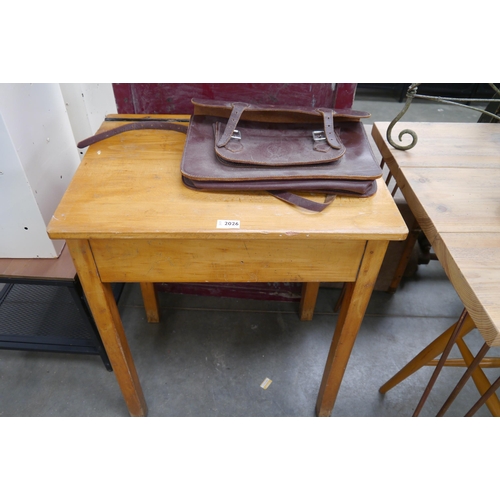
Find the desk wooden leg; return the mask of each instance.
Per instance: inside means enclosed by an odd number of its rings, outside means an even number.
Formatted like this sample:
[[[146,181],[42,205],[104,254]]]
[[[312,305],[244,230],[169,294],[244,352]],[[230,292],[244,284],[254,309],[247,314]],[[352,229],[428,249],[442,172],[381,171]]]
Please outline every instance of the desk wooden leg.
[[[300,319],[303,321],[307,321],[312,320],[319,290],[320,282],[310,282],[308,283],[303,283],[301,296],[301,300],[299,308],[300,314]]]
[[[148,323],[157,323],[160,321],[159,316],[159,312],[157,296],[154,286],[154,283],[141,283],[140,285],[145,309]]]
[[[366,247],[356,281],[346,284],[345,292],[327,360],[317,400],[316,409],[317,416],[330,416],[333,409],[340,386],[359,328],[361,324],[370,298],[388,245],[388,241],[369,241]]]
[[[133,416],[147,416],[147,407],[128,344],[110,284],[101,283],[88,240],[72,240],[67,242],[77,271],[88,302],[118,382],[130,413]]]

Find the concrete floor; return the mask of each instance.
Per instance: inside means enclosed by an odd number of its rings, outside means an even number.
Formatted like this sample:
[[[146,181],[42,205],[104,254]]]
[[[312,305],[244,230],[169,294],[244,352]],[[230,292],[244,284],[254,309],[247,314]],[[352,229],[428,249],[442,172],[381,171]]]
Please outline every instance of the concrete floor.
[[[339,294],[339,289],[321,288],[314,318],[309,322],[299,321],[297,302],[276,302],[160,293],[162,319],[159,324],[148,324],[142,306],[139,285],[126,285],[119,304],[120,312],[149,408],[150,417],[171,416],[313,416],[317,393],[337,317],[333,309]],[[463,306],[439,263],[432,260],[428,265],[421,265],[414,276],[403,281],[395,295],[374,292],[350,359],[332,416],[411,416],[433,369],[427,366],[383,396],[377,389],[425,346],[458,318]],[[41,353],[0,350],[0,416],[127,416],[128,412],[113,374],[107,372],[98,356]],[[404,121],[451,121],[476,122],[480,114],[455,107],[416,100]],[[365,123],[369,134],[373,121],[391,121],[404,106],[395,98],[358,91],[354,108],[370,111],[373,115]],[[460,368],[445,368],[422,412],[422,416],[435,415],[464,370]],[[462,416],[479,397],[475,386],[470,381],[448,412],[449,416]],[[480,335],[475,330],[467,337],[474,353],[482,343]],[[273,381],[266,391],[259,386],[266,377]],[[489,379],[497,378],[500,370],[488,370]],[[484,406],[476,416],[491,416]]]

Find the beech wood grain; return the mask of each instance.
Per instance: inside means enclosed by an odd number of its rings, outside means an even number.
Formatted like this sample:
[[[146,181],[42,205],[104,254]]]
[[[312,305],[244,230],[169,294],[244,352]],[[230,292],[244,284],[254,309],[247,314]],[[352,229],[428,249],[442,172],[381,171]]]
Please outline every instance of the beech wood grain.
[[[318,214],[298,209],[264,193],[205,193],[189,190],[182,183],[179,169],[186,135],[171,131],[144,130],[126,132],[90,146],[48,226],[49,237],[66,239],[113,368],[131,415],[146,415],[147,408],[116,305],[110,298],[110,281],[140,282],[149,322],[159,320],[153,283],[160,281],[200,282],[207,281],[224,282],[293,281],[306,282],[302,314],[303,320],[313,313],[317,284],[321,281],[349,282],[317,402],[318,415],[327,416],[332,410],[349,357],[389,241],[405,239],[408,230],[383,180],[379,178],[377,194],[369,198],[361,199],[338,196],[326,210]],[[241,229],[217,229],[217,220],[239,220]],[[100,131],[108,130],[126,122],[118,120],[104,122]],[[170,115],[162,115],[154,118],[169,119]],[[322,201],[322,197],[314,196],[315,201]]]

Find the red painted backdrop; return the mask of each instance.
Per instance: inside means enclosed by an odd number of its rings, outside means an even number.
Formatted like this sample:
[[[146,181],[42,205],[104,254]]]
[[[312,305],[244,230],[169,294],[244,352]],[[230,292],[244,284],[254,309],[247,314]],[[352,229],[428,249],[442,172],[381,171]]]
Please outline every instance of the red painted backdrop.
[[[245,102],[263,104],[308,106],[317,107],[334,107],[343,109],[352,107],[357,84],[333,84],[329,83],[299,84],[203,84],[181,83],[174,84],[168,83],[114,83],[113,88],[119,113],[160,114],[191,114],[193,110],[191,99],[195,97],[209,99]]]

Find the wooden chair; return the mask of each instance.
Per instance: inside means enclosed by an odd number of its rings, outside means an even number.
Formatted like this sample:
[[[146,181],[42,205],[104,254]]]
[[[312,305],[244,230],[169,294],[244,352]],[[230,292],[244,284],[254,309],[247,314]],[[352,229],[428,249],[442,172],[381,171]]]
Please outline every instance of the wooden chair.
[[[282,84],[173,84],[167,83],[145,84],[140,83],[128,84],[120,84],[112,84],[119,114],[192,114],[194,108],[191,102],[191,98],[199,98],[230,101],[239,101],[262,104],[325,107],[341,109],[352,108],[357,84],[348,83]],[[320,283],[304,283],[302,290],[300,308],[300,320],[312,320]],[[141,285],[144,302],[150,305],[146,310],[157,311],[157,298],[154,284],[145,283]],[[149,314],[148,322],[159,322],[159,317],[155,314]]]
[[[409,263],[416,244],[422,232],[406,201],[400,192],[398,187],[393,180],[392,175],[389,170],[385,177],[385,182],[390,191],[399,210],[409,229],[408,237],[403,242],[390,242],[394,249],[392,256],[389,248],[380,273],[379,279],[381,282],[384,273],[389,276],[389,282],[382,288],[389,293],[395,293],[404,275]],[[383,158],[379,167],[384,171],[385,163]],[[381,289],[380,285],[375,289]]]

